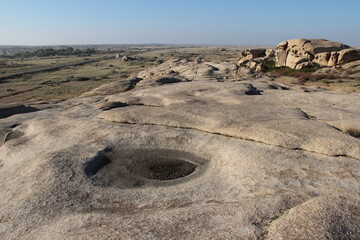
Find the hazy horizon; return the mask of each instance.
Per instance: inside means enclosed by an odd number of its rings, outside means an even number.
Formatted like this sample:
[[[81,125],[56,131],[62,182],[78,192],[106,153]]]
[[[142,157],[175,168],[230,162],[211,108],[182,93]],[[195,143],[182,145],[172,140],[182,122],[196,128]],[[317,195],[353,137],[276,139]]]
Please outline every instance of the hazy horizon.
[[[100,2],[94,0],[84,1],[55,0],[51,1],[38,0],[28,1],[22,0],[0,1],[0,6],[2,10],[0,17],[0,45],[27,46],[91,45],[142,44],[196,45],[263,46],[273,46],[284,40],[298,38],[323,38],[344,43],[353,46],[360,46],[359,16],[360,1],[350,0],[341,1],[329,0],[322,0],[314,1],[304,0],[300,2],[275,0],[271,1],[260,0],[255,2],[228,0],[219,1],[211,0],[184,0],[180,1],[158,0],[138,0],[126,1],[105,0]]]
[[[212,47],[212,46],[216,47],[216,46],[220,47],[222,46],[226,47],[231,47],[262,46],[268,46],[270,47],[275,45],[271,45],[241,44],[236,44],[238,45],[230,44],[180,44],[172,43],[174,44],[162,43],[117,43],[93,44],[89,43],[91,44],[35,44],[31,45],[31,44],[26,45],[26,44],[22,45],[8,44],[0,44],[1,47],[52,47],[73,46],[123,46],[121,45],[128,46],[170,46],[191,47],[199,47],[203,46],[208,47],[206,46]]]

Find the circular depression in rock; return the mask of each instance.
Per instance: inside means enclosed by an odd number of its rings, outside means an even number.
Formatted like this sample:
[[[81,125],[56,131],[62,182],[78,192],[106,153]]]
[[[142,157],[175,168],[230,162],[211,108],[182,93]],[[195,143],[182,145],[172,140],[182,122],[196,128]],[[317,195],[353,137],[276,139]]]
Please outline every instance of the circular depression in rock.
[[[171,180],[184,177],[189,175],[195,171],[198,165],[184,160],[178,159],[174,159],[160,158],[153,159],[149,159],[139,162],[137,162],[129,166],[129,169],[132,173],[139,174],[145,178],[149,179],[166,180]]]
[[[109,153],[101,153],[85,164],[85,173],[93,182],[96,185],[121,188],[125,188],[160,185],[168,185],[175,184],[190,180],[201,174],[207,165],[208,161],[192,153],[177,150],[161,149],[144,149],[126,150],[122,149]]]

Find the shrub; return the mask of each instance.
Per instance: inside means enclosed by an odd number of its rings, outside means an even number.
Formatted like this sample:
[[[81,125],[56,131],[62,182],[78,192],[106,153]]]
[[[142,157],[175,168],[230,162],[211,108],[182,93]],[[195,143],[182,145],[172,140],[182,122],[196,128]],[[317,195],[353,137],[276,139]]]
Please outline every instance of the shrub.
[[[14,55],[17,57],[35,57],[33,56],[42,57],[54,56],[58,55],[61,56],[80,55],[90,55],[96,52],[96,50],[91,48],[87,48],[83,50],[77,49],[74,50],[72,47],[69,47],[65,48],[58,49],[46,48],[47,49],[40,48],[33,52],[29,52],[21,53]]]
[[[277,69],[275,60],[271,59],[267,59],[267,60],[262,61],[262,65],[265,72],[271,71],[272,70]]]
[[[294,77],[298,79],[299,83],[304,83],[308,81],[330,80],[336,79],[339,77],[336,75],[331,73],[323,74],[318,74],[314,73],[319,69],[320,69],[320,66],[315,66],[310,68],[306,68],[298,70],[287,67],[276,67],[275,62],[274,60],[266,60],[262,62],[265,72],[267,72],[272,76],[276,77],[283,76]]]

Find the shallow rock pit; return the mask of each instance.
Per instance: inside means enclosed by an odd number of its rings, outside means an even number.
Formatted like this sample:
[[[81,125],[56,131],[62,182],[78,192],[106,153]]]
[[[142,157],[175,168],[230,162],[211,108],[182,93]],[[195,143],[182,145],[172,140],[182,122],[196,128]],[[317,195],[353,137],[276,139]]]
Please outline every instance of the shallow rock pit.
[[[181,178],[189,175],[195,171],[198,165],[184,160],[178,159],[164,159],[160,157],[156,159],[147,159],[147,160],[135,163],[129,166],[130,171],[135,174],[139,174],[148,179],[167,180],[171,180]]]
[[[131,188],[145,186],[166,186],[181,183],[190,180],[199,175],[204,171],[208,161],[191,153],[176,150],[162,149],[137,149],[133,150],[121,150],[115,151],[109,154],[100,154],[85,164],[85,172],[95,185],[104,187]]]

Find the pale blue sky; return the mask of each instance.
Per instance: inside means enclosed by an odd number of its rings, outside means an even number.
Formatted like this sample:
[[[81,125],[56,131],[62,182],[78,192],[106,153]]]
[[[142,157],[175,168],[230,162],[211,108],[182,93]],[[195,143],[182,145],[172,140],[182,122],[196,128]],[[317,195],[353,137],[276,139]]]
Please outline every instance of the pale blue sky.
[[[324,38],[341,42],[355,46],[360,46],[360,0],[246,0],[100,0],[0,0],[0,45],[52,45],[75,44],[108,44],[141,43],[196,44],[263,45],[274,45],[283,40],[294,38]]]

